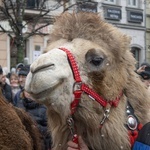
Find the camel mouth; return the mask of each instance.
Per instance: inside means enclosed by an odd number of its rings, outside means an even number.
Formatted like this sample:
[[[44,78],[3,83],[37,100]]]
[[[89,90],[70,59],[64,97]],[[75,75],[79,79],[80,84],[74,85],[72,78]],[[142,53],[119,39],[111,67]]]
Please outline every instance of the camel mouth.
[[[38,93],[36,93],[30,92],[31,97],[34,99],[39,100],[43,99],[43,97],[45,97],[48,93],[49,95],[52,90],[52,88],[49,88],[49,89],[42,91]],[[48,97],[48,96],[47,95],[47,97]]]
[[[64,80],[65,79],[62,79],[58,81],[54,81],[53,84],[50,84],[52,85],[45,89],[41,89],[43,90],[36,93],[36,90],[34,91],[30,89],[30,91],[27,90],[34,99],[42,101],[40,100],[44,98],[45,99],[47,99],[51,97],[50,94],[51,96],[51,92],[52,94],[55,90],[56,89],[61,85],[63,84]]]

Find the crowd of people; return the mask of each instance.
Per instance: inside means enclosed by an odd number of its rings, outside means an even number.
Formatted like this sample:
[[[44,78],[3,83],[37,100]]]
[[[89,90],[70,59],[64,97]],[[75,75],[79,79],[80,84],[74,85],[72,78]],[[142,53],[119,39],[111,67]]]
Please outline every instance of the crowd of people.
[[[10,73],[6,73],[6,71],[0,65],[0,85],[3,95],[8,102],[13,104],[13,105],[22,109],[27,112],[36,123],[42,136],[43,145],[43,150],[50,150],[51,148],[51,139],[50,134],[47,127],[47,122],[46,107],[43,105],[38,103],[33,99],[31,97],[25,90],[24,88],[27,75],[28,75],[30,69],[30,65],[25,65],[21,63],[17,65],[15,69],[13,69]]]

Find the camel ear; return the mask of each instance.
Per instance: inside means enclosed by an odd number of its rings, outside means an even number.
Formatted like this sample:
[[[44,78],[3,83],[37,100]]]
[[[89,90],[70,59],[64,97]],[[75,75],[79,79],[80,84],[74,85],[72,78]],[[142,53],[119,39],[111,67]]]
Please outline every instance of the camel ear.
[[[135,143],[133,147],[133,150],[150,150],[150,122],[148,122],[148,123],[144,125],[142,129],[140,130],[137,138]]]

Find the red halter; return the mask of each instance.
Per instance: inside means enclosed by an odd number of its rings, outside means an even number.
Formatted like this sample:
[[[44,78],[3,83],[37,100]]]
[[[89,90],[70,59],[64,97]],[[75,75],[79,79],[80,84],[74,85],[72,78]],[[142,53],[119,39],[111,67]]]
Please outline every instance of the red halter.
[[[81,98],[81,94],[84,92],[89,95],[89,97],[93,99],[94,100],[95,100],[100,104],[102,105],[100,106],[106,107],[107,105],[108,104],[112,106],[117,107],[120,99],[122,95],[122,91],[119,95],[115,100],[109,102],[103,98],[99,95],[87,85],[86,84],[82,82],[79,71],[77,64],[74,57],[70,51],[68,49],[64,48],[58,48],[61,50],[65,52],[66,52],[67,55],[72,69],[75,81],[74,86],[74,90],[73,92],[74,96],[74,100],[71,104],[71,116],[74,114]],[[72,125],[74,125],[72,117],[71,117],[69,119],[69,124],[71,131],[72,132],[73,132]],[[77,143],[77,136],[75,133],[73,136],[73,141]],[[104,114],[104,118],[103,117],[102,121],[106,121],[104,120],[109,116],[105,116],[107,114]]]
[[[121,96],[122,96],[122,92],[120,93],[118,97],[116,97],[116,99],[112,101],[109,101],[109,102],[103,98],[99,95],[87,85],[82,82],[78,68],[78,67],[75,60],[74,56],[72,54],[68,49],[64,48],[60,48],[58,49],[63,50],[67,54],[69,61],[70,62],[74,77],[75,81],[74,86],[74,93],[73,91],[74,96],[74,100],[71,105],[71,114],[74,114],[75,111],[81,97],[81,94],[84,92],[90,96],[91,98],[95,100],[104,107],[106,107],[108,103],[109,104],[112,106],[117,107]]]

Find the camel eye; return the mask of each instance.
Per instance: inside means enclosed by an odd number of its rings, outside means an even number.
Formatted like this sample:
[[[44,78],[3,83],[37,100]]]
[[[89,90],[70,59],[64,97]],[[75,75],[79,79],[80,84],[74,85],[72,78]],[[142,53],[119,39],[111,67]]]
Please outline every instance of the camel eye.
[[[96,66],[97,66],[101,65],[104,59],[101,57],[96,57],[92,58],[93,59],[89,62],[92,64]]]
[[[105,56],[104,55],[100,50],[96,49],[93,48],[93,49],[88,50],[88,51],[85,56],[86,61],[91,65],[94,66],[98,67],[99,66],[103,63]]]

